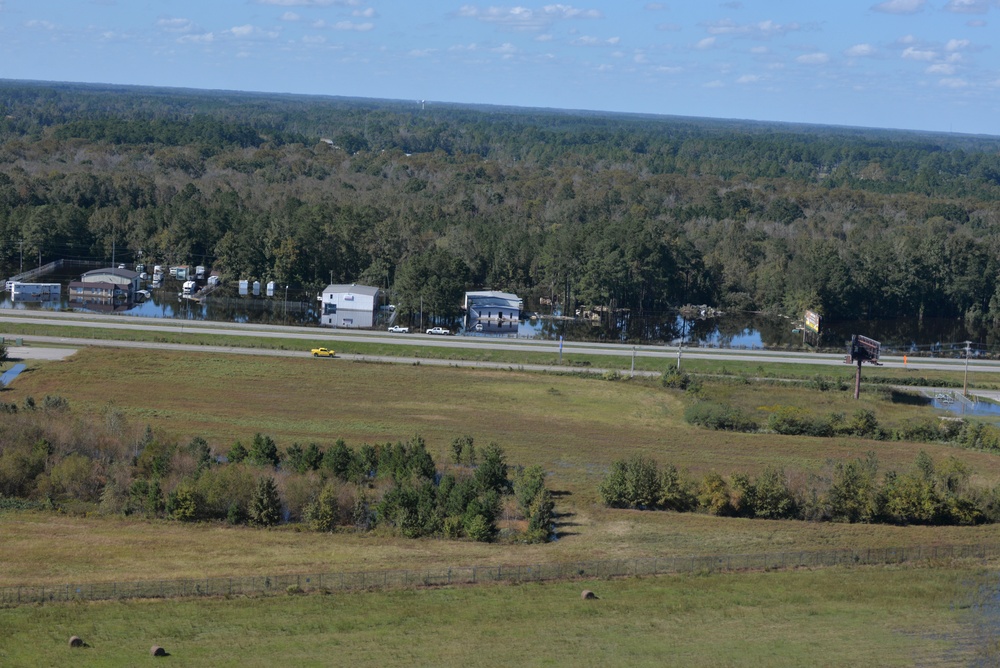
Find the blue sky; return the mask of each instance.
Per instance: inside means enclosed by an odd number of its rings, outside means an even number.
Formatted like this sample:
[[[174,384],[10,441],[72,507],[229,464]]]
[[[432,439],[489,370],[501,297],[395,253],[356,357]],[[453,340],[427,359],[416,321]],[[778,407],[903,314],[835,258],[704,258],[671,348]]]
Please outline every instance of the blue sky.
[[[643,1],[576,0],[572,3],[485,3],[454,0],[0,0],[0,78],[110,83],[294,93],[616,111],[959,132],[1000,135],[1000,56],[993,44],[1000,42],[1000,0],[837,0]]]

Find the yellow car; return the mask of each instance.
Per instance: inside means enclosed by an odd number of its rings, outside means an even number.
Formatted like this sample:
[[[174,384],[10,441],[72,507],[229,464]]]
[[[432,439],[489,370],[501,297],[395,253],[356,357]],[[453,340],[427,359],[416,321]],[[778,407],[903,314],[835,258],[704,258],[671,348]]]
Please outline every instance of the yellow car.
[[[335,351],[333,350],[321,347],[322,348],[316,348],[311,350],[312,355],[315,357],[335,357]]]

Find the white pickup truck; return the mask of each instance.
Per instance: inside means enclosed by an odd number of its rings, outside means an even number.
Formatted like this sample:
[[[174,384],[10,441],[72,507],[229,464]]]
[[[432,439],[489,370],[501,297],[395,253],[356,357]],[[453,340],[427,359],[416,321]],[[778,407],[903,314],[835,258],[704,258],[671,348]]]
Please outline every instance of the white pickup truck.
[[[391,333],[409,333],[409,327],[405,327],[397,325],[393,325],[386,330]]]
[[[437,335],[448,335],[451,333],[448,329],[441,327],[434,327],[426,330],[426,334]]]

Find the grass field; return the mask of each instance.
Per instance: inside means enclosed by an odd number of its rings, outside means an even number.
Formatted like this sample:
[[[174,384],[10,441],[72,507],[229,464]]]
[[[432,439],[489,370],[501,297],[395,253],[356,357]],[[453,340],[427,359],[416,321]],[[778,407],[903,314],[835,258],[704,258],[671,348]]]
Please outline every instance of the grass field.
[[[54,336],[101,340],[122,340],[195,345],[219,345],[269,350],[286,350],[303,351],[322,346],[330,347],[343,354],[407,357],[442,360],[464,360],[516,365],[523,364],[554,365],[562,364],[568,368],[588,366],[628,371],[634,361],[626,346],[620,356],[568,353],[561,357],[554,348],[551,352],[443,348],[433,346],[374,343],[362,339],[331,342],[318,331],[315,338],[295,340],[257,336],[242,336],[199,333],[196,328],[187,331],[159,332],[86,327],[13,323],[4,323],[4,334]],[[682,364],[685,370],[697,373],[807,380],[820,377],[854,384],[854,369],[849,366],[837,366],[764,362],[748,363],[685,357]],[[911,358],[908,368],[894,368],[866,369],[865,379],[871,374],[884,380],[892,379],[906,385],[916,377],[925,379],[928,385],[956,385],[964,382],[963,371],[924,370],[919,358]],[[676,362],[671,358],[645,356],[641,353],[634,358],[635,370],[657,372],[674,368]],[[1000,387],[1000,375],[977,372],[970,377],[970,387],[993,389]]]
[[[5,541],[0,541],[0,584],[43,583],[224,576],[234,572],[261,574],[604,559],[637,556],[752,553],[766,551],[997,542],[1000,534],[994,527],[900,527],[735,519],[696,514],[654,513],[606,509],[598,501],[597,488],[612,460],[637,452],[675,464],[695,477],[707,472],[756,472],[770,464],[784,466],[793,479],[829,473],[831,462],[875,450],[886,467],[907,467],[921,448],[937,459],[953,455],[970,464],[984,484],[1000,482],[1000,457],[941,445],[712,432],[683,422],[684,395],[663,390],[654,381],[608,381],[597,378],[407,365],[349,363],[345,361],[96,349],[85,349],[65,362],[34,364],[0,400],[21,402],[26,396],[65,395],[76,411],[99,414],[110,406],[122,411],[137,430],[147,423],[182,442],[201,434],[221,453],[237,439],[248,440],[258,431],[273,436],[282,449],[295,442],[328,445],[343,437],[350,445],[401,440],[421,433],[437,461],[446,462],[451,439],[471,433],[478,443],[499,442],[512,464],[541,464],[550,474],[549,487],[559,492],[560,540],[552,544],[496,546],[445,540],[416,541],[394,537],[351,534],[319,535],[284,527],[273,531],[99,517],[71,517],[41,513],[6,513],[2,518]],[[923,409],[893,406],[873,393],[855,402],[844,392],[793,392],[765,384],[740,394],[766,406],[780,402],[834,402],[841,407],[863,406],[904,420],[903,409],[915,415]],[[721,390],[734,393],[745,386],[725,386]]]
[[[166,648],[172,663],[194,666],[345,665],[355,666],[416,665],[469,666],[523,665],[622,666],[913,666],[991,665],[995,656],[995,611],[976,607],[996,591],[985,567],[959,564],[949,568],[866,568],[691,576],[336,595],[281,595],[273,597],[202,600],[139,601],[31,606],[0,611],[0,664],[117,666],[142,664],[154,644]],[[90,647],[70,650],[67,640],[79,635]],[[598,600],[580,600],[583,588],[596,592]]]
[[[695,478],[709,471],[754,473],[769,465],[783,466],[794,480],[829,474],[834,462],[876,451],[884,468],[906,468],[921,449],[938,459],[954,455],[975,469],[977,483],[1000,483],[1000,457],[937,444],[712,432],[684,422],[685,394],[664,390],[655,380],[609,380],[560,374],[199,353],[87,348],[63,362],[33,362],[0,401],[22,403],[27,396],[61,395],[80,413],[121,412],[136,431],[147,425],[182,443],[199,434],[219,453],[259,432],[273,436],[282,450],[294,442],[330,445],[340,437],[353,447],[423,435],[435,460],[446,462],[452,438],[470,433],[478,444],[500,443],[512,464],[541,464],[549,474],[549,487],[558,491],[559,541],[543,545],[500,545],[350,533],[316,534],[286,526],[271,530],[32,511],[0,511],[0,585],[77,583],[453,566],[577,561],[649,556],[727,554],[961,543],[1000,543],[997,527],[882,526],[758,520],[606,509],[598,501],[597,487],[613,460],[637,452],[677,466]],[[984,576],[980,567],[943,564],[931,568],[825,570],[324,596],[56,605],[0,610],[0,664],[65,664],[68,636],[81,635],[93,646],[71,657],[83,665],[127,665],[140,660],[156,642],[189,665],[269,665],[279,661],[307,664],[390,664],[495,665],[499,662],[533,665],[804,665],[963,665],[984,643],[970,645],[966,603]],[[885,423],[927,416],[926,409],[891,403],[880,393],[864,393],[857,403],[847,393],[732,381],[712,386],[711,392],[753,411],[789,403],[824,413],[870,408]],[[578,599],[581,587],[595,589],[603,598],[590,608]],[[781,367],[767,366],[753,375],[782,375]]]

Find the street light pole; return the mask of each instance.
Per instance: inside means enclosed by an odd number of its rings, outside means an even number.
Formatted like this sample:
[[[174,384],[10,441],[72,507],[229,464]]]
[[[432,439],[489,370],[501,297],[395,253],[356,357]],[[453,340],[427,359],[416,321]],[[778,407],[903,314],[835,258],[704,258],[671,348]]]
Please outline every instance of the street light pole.
[[[287,305],[288,285],[285,286],[284,305],[284,318],[286,325],[287,323]]]

